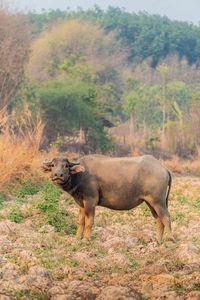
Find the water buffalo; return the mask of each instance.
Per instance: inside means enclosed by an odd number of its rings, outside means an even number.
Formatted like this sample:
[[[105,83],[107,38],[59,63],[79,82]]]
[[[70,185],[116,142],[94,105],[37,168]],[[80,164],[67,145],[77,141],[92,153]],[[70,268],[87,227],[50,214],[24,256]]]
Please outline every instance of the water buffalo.
[[[51,180],[71,195],[80,207],[77,236],[82,237],[85,228],[84,239],[89,239],[91,235],[91,228],[93,224],[96,206],[101,206],[116,210],[129,210],[139,205],[143,202],[146,202],[157,222],[157,231],[156,238],[158,243],[161,243],[165,226],[169,240],[173,241],[170,218],[168,210],[168,198],[170,191],[172,179],[169,170],[163,166],[160,162],[152,156],[148,155],[131,158],[133,157],[114,158],[98,155],[88,155],[83,157],[77,162],[72,162],[65,158],[56,158],[51,161],[44,161],[42,168],[44,172],[51,172]]]

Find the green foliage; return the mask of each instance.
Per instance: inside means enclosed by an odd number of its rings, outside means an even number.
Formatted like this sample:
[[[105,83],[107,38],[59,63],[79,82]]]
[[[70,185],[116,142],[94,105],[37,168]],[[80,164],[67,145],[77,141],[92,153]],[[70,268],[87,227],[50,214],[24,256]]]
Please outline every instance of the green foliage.
[[[39,186],[35,184],[30,181],[23,181],[19,189],[18,188],[17,194],[16,194],[18,198],[20,198],[25,199],[27,196],[37,194],[39,192],[40,188]]]
[[[20,208],[18,207],[14,208],[9,212],[9,213],[7,217],[9,217],[7,218],[13,222],[17,223],[21,223],[23,221],[24,217],[24,216]]]
[[[48,224],[54,227],[56,232],[64,232],[68,234],[75,233],[77,229],[77,226],[72,223],[68,225],[66,218],[66,212],[59,204],[59,200],[61,193],[62,195],[62,190],[49,181],[47,181],[41,191],[41,196],[42,194],[41,200],[38,204],[37,206],[44,214],[46,224]]]

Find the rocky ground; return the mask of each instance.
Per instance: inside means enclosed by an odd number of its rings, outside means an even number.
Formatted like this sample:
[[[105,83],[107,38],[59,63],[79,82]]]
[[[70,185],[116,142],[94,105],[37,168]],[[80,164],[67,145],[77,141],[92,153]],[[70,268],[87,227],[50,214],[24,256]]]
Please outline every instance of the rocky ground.
[[[0,220],[0,299],[50,299],[54,300],[91,299],[103,300],[140,299],[165,299],[169,300],[176,299],[200,300],[200,178],[186,177],[174,177],[172,190],[169,203],[169,209],[171,214],[173,232],[176,242],[172,243],[167,241],[160,245],[155,244],[155,223],[147,206],[143,205],[131,211],[121,212],[97,207],[92,239],[89,243],[76,239],[75,235],[78,211],[77,205],[65,195],[60,195],[59,206],[49,206],[44,201],[44,196],[39,193],[22,199],[11,197],[8,201],[1,201]]]

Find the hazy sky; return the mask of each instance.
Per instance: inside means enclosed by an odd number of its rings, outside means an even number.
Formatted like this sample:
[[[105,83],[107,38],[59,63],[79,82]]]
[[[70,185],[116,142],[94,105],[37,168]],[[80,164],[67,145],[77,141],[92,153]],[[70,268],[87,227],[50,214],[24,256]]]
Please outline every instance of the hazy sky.
[[[156,14],[165,15],[172,19],[187,21],[199,24],[200,18],[200,0],[93,0],[44,0],[15,0],[15,1],[20,9],[34,9],[38,11],[43,8],[48,9],[54,9],[58,8],[64,11],[68,6],[74,11],[78,6],[84,9],[91,8],[96,4],[105,9],[109,6],[111,6],[123,8],[127,11],[132,12],[145,11],[151,14]]]

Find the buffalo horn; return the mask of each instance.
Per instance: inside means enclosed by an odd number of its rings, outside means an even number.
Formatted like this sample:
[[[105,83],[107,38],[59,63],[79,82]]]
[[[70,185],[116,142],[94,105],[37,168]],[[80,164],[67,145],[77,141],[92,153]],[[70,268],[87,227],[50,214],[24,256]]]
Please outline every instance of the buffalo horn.
[[[77,162],[72,162],[68,160],[69,166],[71,167],[75,165],[80,165],[80,159],[78,159]]]
[[[44,165],[48,165],[47,166],[52,164],[52,161],[47,161],[46,158],[43,162]]]

